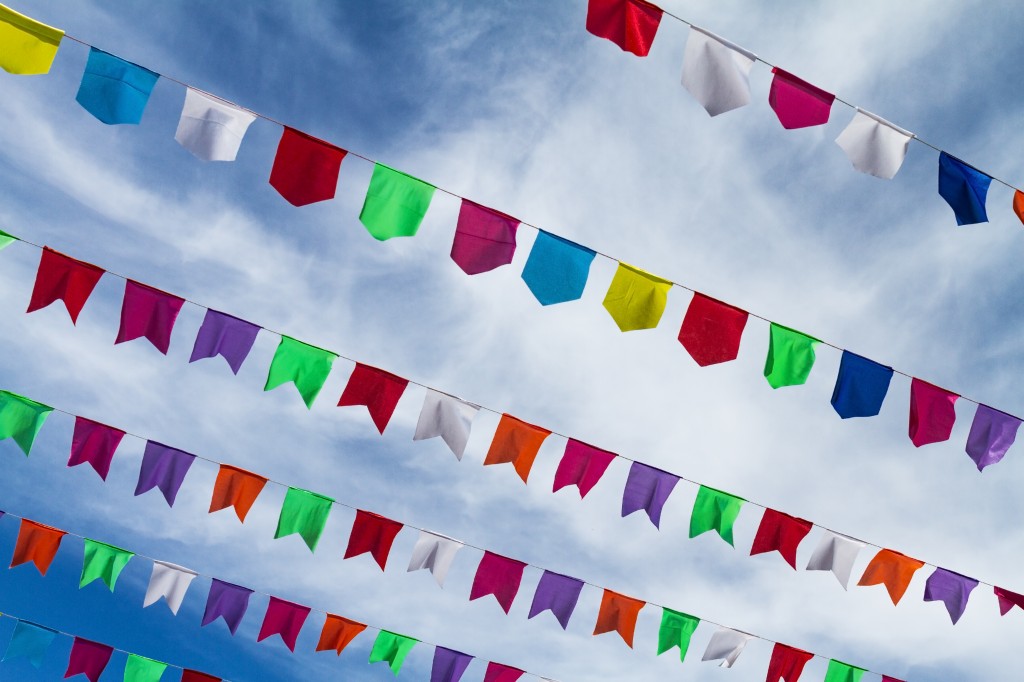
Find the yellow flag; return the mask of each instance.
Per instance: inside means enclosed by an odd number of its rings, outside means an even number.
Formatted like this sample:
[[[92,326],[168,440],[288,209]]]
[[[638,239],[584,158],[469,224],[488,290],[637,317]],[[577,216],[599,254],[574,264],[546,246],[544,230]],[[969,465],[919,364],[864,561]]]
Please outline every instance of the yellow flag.
[[[672,285],[670,281],[660,278],[635,267],[620,262],[605,298],[603,304],[622,332],[634,330],[653,328],[657,326],[666,306],[667,294]]]
[[[30,75],[48,73],[64,34],[63,30],[53,28],[12,10],[4,5],[0,5],[0,67],[11,74]]]

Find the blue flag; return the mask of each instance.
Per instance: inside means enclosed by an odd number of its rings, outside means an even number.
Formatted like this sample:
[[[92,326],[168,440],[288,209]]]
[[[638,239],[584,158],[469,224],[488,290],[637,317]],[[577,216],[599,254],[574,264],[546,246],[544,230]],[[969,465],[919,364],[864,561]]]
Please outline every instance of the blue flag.
[[[56,631],[25,621],[19,620],[6,650],[3,660],[6,661],[21,657],[28,658],[31,664],[36,668],[40,668],[44,657],[49,647],[56,635]]]
[[[138,124],[140,120],[159,75],[153,72],[92,47],[75,101],[103,123],[110,124]]]
[[[591,264],[595,257],[595,252],[587,248],[543,231],[539,231],[522,274],[522,278],[539,302],[545,306],[579,299],[582,295],[588,278]]]
[[[976,224],[988,221],[985,205],[987,194],[992,178],[942,151],[939,160],[939,176],[938,185],[939,193],[954,211],[958,225]]]
[[[844,350],[838,375],[831,402],[837,413],[844,419],[852,417],[866,417],[878,415],[889,386],[893,373],[892,369],[860,356]]]

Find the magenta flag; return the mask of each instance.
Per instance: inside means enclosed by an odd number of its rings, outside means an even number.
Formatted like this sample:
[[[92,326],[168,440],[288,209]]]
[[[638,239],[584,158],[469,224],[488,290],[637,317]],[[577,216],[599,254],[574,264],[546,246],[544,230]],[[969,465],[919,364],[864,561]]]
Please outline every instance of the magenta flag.
[[[485,551],[477,570],[471,590],[470,601],[489,595],[493,595],[507,615],[518,591],[526,565],[525,563]]]
[[[205,626],[213,622],[218,618],[223,618],[229,629],[230,633],[234,635],[247,609],[252,590],[213,578],[201,626]]]
[[[436,646],[431,671],[431,682],[458,682],[473,659],[473,656],[439,646]]]
[[[660,517],[665,503],[679,480],[677,476],[643,464],[639,462],[633,462],[628,476],[623,495],[621,514],[624,517],[641,509],[645,510],[656,528],[660,528]]]
[[[466,274],[473,275],[489,271],[512,262],[516,246],[516,234],[520,221],[502,213],[467,200],[463,198],[450,257]]]
[[[955,410],[954,405],[959,395],[915,378],[912,380],[909,422],[909,436],[916,447],[948,440],[955,422]]]
[[[966,445],[966,452],[975,463],[979,471],[1002,460],[1008,450],[1014,443],[1021,420],[1016,417],[979,403]]]
[[[569,439],[555,474],[553,492],[570,485],[576,485],[578,489],[581,499],[596,485],[616,456],[615,454],[589,445],[573,439]]]
[[[999,587],[993,587],[993,591],[997,598],[1001,615],[1006,615],[1015,605],[1024,611],[1024,595],[1019,594]]]
[[[102,644],[81,638],[75,637],[70,655],[68,667],[64,677],[66,679],[83,673],[91,682],[98,682],[112,655],[113,648]]]
[[[954,626],[962,616],[966,608],[971,593],[980,583],[976,580],[942,568],[937,568],[927,580],[924,595],[924,601],[942,601],[946,607]]]
[[[152,441],[147,441],[139,478],[135,492],[135,497],[155,488],[159,488],[163,494],[169,506],[173,507],[176,496],[189,469],[195,459],[195,455]]]
[[[769,103],[784,128],[791,129],[822,125],[828,121],[835,96],[777,67],[772,67],[774,76],[769,93]]]
[[[115,345],[142,337],[146,338],[163,354],[167,355],[172,330],[177,317],[184,303],[183,299],[132,280],[127,279],[121,314],[120,327]]]
[[[197,336],[189,362],[194,362],[200,359],[211,358],[221,355],[227,362],[233,373],[237,374],[250,351],[261,327],[240,319],[208,308]]]
[[[525,674],[522,670],[494,662],[489,662],[485,673],[484,682],[516,682]]]
[[[528,618],[532,618],[546,610],[550,610],[562,627],[566,629],[570,618],[576,606],[584,584],[581,580],[559,574],[545,570],[536,590]]]
[[[72,467],[88,462],[104,482],[108,475],[113,456],[125,433],[124,431],[77,416],[75,424],[68,467]]]
[[[256,642],[262,641],[275,634],[279,635],[289,649],[294,652],[297,638],[311,610],[310,608],[280,599],[276,597],[271,597],[263,623]]]

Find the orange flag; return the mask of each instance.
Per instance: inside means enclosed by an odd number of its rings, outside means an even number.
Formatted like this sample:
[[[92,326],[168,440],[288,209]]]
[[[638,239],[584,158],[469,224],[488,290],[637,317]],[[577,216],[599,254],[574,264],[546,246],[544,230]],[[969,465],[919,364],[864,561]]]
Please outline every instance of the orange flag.
[[[326,621],[324,625],[316,651],[336,650],[338,656],[354,638],[366,629],[366,625],[332,614],[327,614]]]
[[[924,562],[909,557],[893,550],[883,549],[876,554],[867,567],[857,585],[866,586],[884,584],[895,606],[898,603],[906,591],[916,571],[924,566]]]
[[[504,463],[512,463],[525,484],[541,444],[552,433],[545,429],[529,424],[507,414],[503,414],[484,462],[485,465]]]
[[[1020,191],[1015,191],[1013,201],[1013,210],[1021,221],[1024,222],[1024,194]]]
[[[60,545],[62,538],[66,535],[64,531],[31,521],[27,519],[22,519],[14,553],[11,564],[11,568],[30,561],[34,563],[41,574],[45,575]]]
[[[639,612],[646,605],[645,601],[630,598],[605,588],[593,635],[617,631],[628,646],[632,648],[635,628]]]
[[[210,513],[224,509],[228,507],[233,507],[240,522],[244,522],[246,516],[254,502],[265,486],[267,479],[242,469],[222,464],[218,473],[210,505]]]

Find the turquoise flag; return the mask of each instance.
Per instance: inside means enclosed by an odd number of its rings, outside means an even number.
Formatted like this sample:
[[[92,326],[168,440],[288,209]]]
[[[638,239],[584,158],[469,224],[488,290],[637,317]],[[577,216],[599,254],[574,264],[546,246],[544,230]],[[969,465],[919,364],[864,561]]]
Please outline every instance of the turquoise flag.
[[[49,647],[56,635],[56,631],[25,621],[19,620],[3,657],[3,661],[19,658],[28,658],[33,667],[40,668],[44,657]]]

